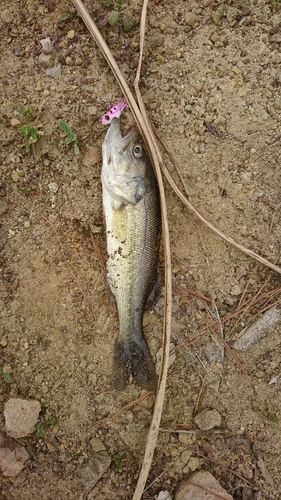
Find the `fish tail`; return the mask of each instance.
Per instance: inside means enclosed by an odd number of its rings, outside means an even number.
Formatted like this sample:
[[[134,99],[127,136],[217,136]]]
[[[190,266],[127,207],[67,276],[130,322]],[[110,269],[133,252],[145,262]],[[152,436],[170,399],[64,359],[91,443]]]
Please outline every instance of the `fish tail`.
[[[140,387],[148,390],[155,391],[157,386],[157,377],[154,364],[148,349],[144,342],[139,343],[135,341],[129,343],[125,343],[121,340],[117,340],[115,348],[114,365],[114,385],[116,389],[124,389],[129,382],[131,377]]]

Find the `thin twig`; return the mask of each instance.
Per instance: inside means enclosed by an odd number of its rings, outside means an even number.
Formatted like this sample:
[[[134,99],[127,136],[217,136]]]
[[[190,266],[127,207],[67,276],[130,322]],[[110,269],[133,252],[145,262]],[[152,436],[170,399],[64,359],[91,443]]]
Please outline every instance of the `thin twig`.
[[[149,391],[145,391],[141,396],[132,402],[126,405],[120,409],[109,416],[95,422],[94,421],[93,427],[98,427],[106,424],[110,421],[117,417],[122,413],[127,410],[139,403],[152,393]]]
[[[172,461],[157,477],[144,489],[143,493],[144,493],[160,479],[174,463],[174,461]]]

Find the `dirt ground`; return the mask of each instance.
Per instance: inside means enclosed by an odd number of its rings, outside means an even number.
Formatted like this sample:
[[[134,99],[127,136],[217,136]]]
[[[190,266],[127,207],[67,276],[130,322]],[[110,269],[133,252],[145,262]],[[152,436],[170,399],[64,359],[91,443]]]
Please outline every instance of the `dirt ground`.
[[[1,369],[0,430],[5,432],[4,403],[12,396],[37,399],[43,407],[37,427],[45,430],[20,440],[30,455],[30,463],[17,478],[1,477],[2,499],[31,500],[131,499],[137,480],[153,408],[153,395],[98,428],[95,423],[138,398],[143,389],[132,385],[120,394],[111,386],[114,345],[118,330],[118,316],[107,298],[105,279],[106,246],[101,194],[101,146],[106,129],[99,117],[123,96],[95,43],[68,0],[3,0],[1,4],[1,108],[0,131],[1,139],[0,232],[1,302],[0,365]],[[185,182],[193,205],[223,232],[280,266],[280,257],[281,28],[281,5],[278,0],[212,1],[159,0],[149,4],[141,90],[155,129],[173,158]],[[165,182],[169,217],[174,290],[173,295],[172,342],[177,347],[175,359],[169,370],[162,425],[144,499],[153,499],[160,490],[167,489],[173,498],[176,485],[194,470],[208,469],[236,500],[280,499],[281,485],[280,405],[281,347],[278,325],[247,352],[235,352],[248,376],[227,352],[211,367],[208,353],[222,333],[226,342],[237,338],[242,329],[255,321],[262,310],[280,299],[280,276],[233,248],[194,217]],[[141,2],[103,2],[85,1],[129,84],[133,86],[138,57]],[[88,462],[93,452],[90,442],[93,437],[100,437],[113,461],[90,494],[79,479],[79,468]],[[154,307],[145,314],[145,332],[154,360],[162,344],[163,288]],[[38,59],[42,49],[41,40],[49,36],[58,53],[53,65],[62,64],[59,79],[47,75]],[[205,409],[216,409],[221,417],[220,425],[207,431],[198,429],[193,417]],[[19,126],[32,124],[43,133],[27,151]],[[76,154],[58,126],[58,118],[64,119],[77,135],[80,154]],[[132,119],[128,110],[122,116],[124,131]],[[113,27],[107,22],[112,11],[120,13]],[[181,187],[174,165],[168,161],[169,169]],[[163,255],[161,251],[159,272],[163,275]]]

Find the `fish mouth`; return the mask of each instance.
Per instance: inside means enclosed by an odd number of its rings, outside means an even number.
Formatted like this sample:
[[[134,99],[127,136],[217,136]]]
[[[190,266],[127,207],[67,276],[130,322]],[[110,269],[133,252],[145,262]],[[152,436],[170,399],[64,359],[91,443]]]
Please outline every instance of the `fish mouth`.
[[[124,153],[131,143],[133,139],[137,137],[138,133],[137,128],[134,126],[131,127],[126,135],[122,137],[120,126],[118,118],[114,117],[111,122],[110,126],[107,132],[104,140],[104,144],[109,148],[115,148],[116,152],[120,154]]]

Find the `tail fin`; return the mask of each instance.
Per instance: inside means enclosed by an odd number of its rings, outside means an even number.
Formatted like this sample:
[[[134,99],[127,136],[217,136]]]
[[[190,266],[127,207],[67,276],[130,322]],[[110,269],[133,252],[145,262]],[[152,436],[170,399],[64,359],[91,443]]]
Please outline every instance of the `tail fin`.
[[[145,389],[155,391],[157,386],[157,377],[154,364],[151,357],[148,349],[145,344],[140,345],[136,342],[133,342],[125,344],[121,341],[117,340],[115,348],[114,365],[114,386],[118,389],[124,389],[129,382],[130,377],[141,387]]]

